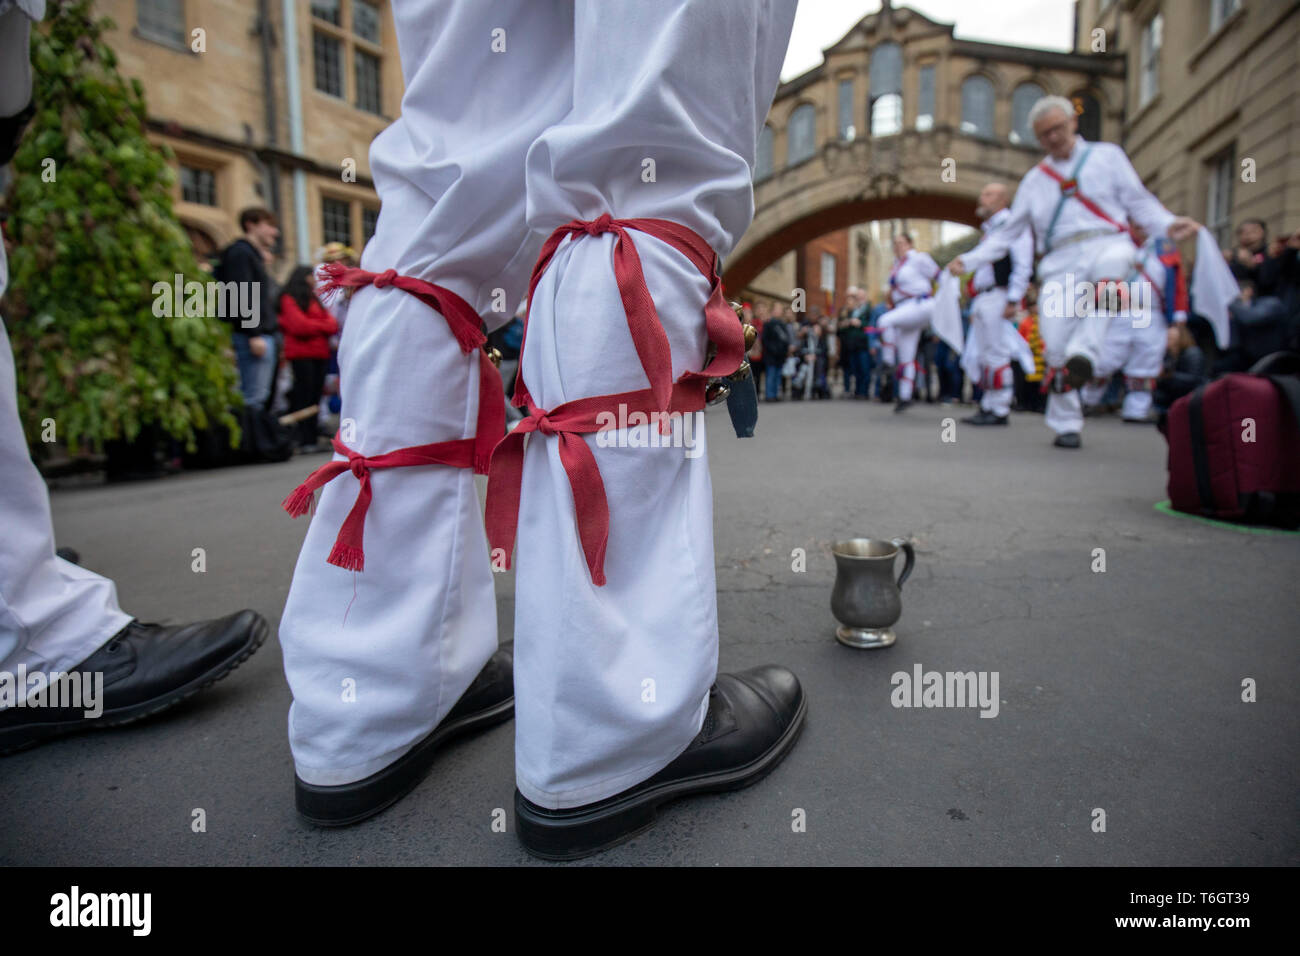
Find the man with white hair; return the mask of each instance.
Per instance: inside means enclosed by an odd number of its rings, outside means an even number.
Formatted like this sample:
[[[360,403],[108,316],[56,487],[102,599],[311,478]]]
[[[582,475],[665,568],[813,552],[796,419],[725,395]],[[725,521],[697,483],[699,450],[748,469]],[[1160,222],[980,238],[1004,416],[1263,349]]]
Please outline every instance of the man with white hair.
[[[1047,366],[1045,381],[1050,389],[1045,422],[1057,433],[1054,445],[1064,448],[1080,448],[1083,419],[1078,390],[1091,379],[1098,364],[1109,316],[1091,297],[1078,295],[1095,289],[1103,300],[1132,270],[1136,252],[1124,223],[1129,216],[1148,232],[1178,241],[1195,236],[1200,224],[1169,212],[1143,185],[1121,147],[1111,143],[1086,141],[1077,134],[1077,118],[1070,100],[1049,95],[1036,103],[1029,115],[1037,139],[1048,155],[1023,177],[1008,215],[974,251],[952,261],[949,270],[958,275],[992,262],[1006,254],[1023,229],[1031,226],[1037,239],[1040,322]]]
[[[879,320],[882,331],[883,359],[887,374],[891,371],[897,376],[895,412],[900,412],[910,406],[918,367],[916,358],[921,332],[930,323],[934,311],[933,284],[940,273],[940,268],[928,254],[915,249],[910,234],[900,233],[893,238],[895,260],[890,277],[890,308]]]
[[[1022,228],[1012,242],[1009,252],[996,261],[978,266],[970,280],[972,329],[968,342],[978,354],[967,357],[978,364],[982,390],[979,413],[963,419],[964,423],[978,425],[1004,425],[1008,423],[1013,388],[1012,345],[1005,323],[1016,315],[1018,304],[1024,295],[1033,270],[1033,238],[1028,229]],[[991,182],[981,190],[977,212],[986,235],[1000,226],[1009,216],[1010,194],[1004,183]]]

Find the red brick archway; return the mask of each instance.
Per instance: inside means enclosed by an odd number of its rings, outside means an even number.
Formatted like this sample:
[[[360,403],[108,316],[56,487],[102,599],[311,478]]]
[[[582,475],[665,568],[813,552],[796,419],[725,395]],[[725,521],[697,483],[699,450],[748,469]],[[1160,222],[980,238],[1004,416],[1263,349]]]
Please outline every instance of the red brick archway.
[[[735,292],[742,290],[765,268],[796,247],[823,234],[863,222],[900,218],[946,220],[978,227],[974,198],[936,194],[913,194],[904,196],[850,200],[822,209],[791,222],[755,243],[738,258],[727,262],[723,276],[724,287]]]

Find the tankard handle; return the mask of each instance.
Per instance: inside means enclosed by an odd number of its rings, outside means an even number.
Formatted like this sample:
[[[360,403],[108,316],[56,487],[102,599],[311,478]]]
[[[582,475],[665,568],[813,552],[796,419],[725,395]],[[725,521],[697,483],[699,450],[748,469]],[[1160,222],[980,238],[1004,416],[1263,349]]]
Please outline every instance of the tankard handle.
[[[914,551],[911,542],[901,538],[894,538],[890,543],[902,549],[905,554],[905,562],[904,567],[895,585],[901,590],[903,584],[909,576],[914,568],[915,560]]]

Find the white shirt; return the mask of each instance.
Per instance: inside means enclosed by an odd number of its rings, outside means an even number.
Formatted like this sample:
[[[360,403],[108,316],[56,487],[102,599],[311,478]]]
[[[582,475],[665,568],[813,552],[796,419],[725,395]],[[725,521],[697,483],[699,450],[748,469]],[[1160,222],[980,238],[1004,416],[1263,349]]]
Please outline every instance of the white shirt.
[[[1130,216],[1150,235],[1164,236],[1174,217],[1145,187],[1120,146],[1105,142],[1089,143],[1078,135],[1068,159],[1059,160],[1049,156],[1044,161],[1065,179],[1070,178],[1085,149],[1091,149],[1088,158],[1077,176],[1079,193],[1085,195],[1117,223],[1125,223]],[[961,257],[964,265],[974,267],[999,259],[1006,253],[1021,229],[1027,226],[1033,229],[1039,254],[1046,254],[1048,232],[1061,197],[1061,185],[1036,165],[1021,180],[1008,216],[996,230],[991,231],[977,249]],[[1052,230],[1051,245],[1057,247],[1072,235],[1111,227],[1076,199],[1068,199],[1063,205]]]
[[[1011,270],[1007,288],[1008,302],[1018,302],[1023,298],[1034,267],[1033,235],[1029,229],[1021,228],[1010,242]],[[984,291],[994,287],[995,279],[992,260],[980,264],[974,271],[974,285],[976,290]],[[1010,216],[1010,209],[1004,208],[991,215],[981,226],[985,242],[989,234],[1000,227]],[[963,256],[963,262],[967,264],[967,259]]]
[[[932,283],[938,276],[941,270],[929,254],[911,248],[902,259],[896,259],[891,275],[890,283],[894,301],[898,302],[904,299],[929,295],[932,293]]]

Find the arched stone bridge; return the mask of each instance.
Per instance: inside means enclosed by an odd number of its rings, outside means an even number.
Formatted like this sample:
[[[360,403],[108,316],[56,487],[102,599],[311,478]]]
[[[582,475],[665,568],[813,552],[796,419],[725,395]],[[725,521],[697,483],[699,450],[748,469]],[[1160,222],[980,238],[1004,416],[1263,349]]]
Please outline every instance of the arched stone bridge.
[[[879,12],[866,17],[824,53],[823,64],[780,86],[760,140],[755,171],[755,218],[724,264],[724,282],[729,289],[742,289],[765,267],[809,239],[859,222],[898,218],[942,219],[975,225],[975,201],[980,188],[991,179],[1014,184],[1041,155],[1026,122],[1029,108],[1045,93],[1071,97],[1080,116],[1080,133],[1091,139],[1119,139],[1125,64],[1119,54],[1065,53],[962,40],[953,37],[953,27],[888,4]]]

